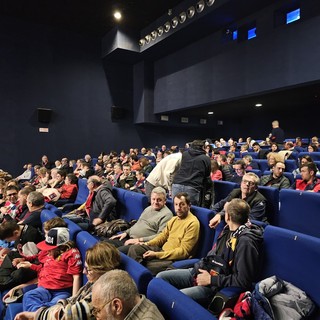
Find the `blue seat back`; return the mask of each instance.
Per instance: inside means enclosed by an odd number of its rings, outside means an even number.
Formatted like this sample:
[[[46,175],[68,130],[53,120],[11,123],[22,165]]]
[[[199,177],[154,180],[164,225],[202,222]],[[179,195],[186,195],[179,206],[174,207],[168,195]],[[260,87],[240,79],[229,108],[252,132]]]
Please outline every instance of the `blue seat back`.
[[[286,281],[290,282],[294,285],[306,292],[317,305],[320,306],[320,278],[318,275],[319,270],[318,261],[320,261],[320,239],[293,231],[273,226],[266,226],[264,234],[264,245],[263,264],[261,279],[275,275]]]
[[[147,196],[136,192],[128,191],[124,189],[118,188],[113,188],[113,193],[117,201],[116,207],[117,213],[119,213],[121,218],[125,219],[127,221],[138,220],[141,214],[145,208],[149,205]]]
[[[209,227],[209,221],[213,218],[214,214],[214,212],[213,211],[206,208],[199,207],[195,206],[191,206],[191,211],[198,219],[200,223],[200,233],[198,243],[197,251],[195,255],[196,258],[201,258],[207,255],[207,253],[211,250],[212,246],[212,244],[215,234],[215,229]]]
[[[57,217],[57,215],[52,211],[48,209],[43,209],[41,212],[40,216],[41,222],[42,224],[48,220],[52,219],[53,218]]]
[[[133,259],[122,253],[120,253],[121,255],[121,267],[128,272],[135,282],[138,288],[139,293],[144,294],[146,294],[147,290],[147,287],[149,283],[152,279],[153,277],[150,271],[142,265]]]
[[[166,320],[195,320],[199,319],[203,320],[210,319],[210,320],[217,319],[209,311],[204,308],[199,304],[176,288],[167,282],[162,279],[158,278],[153,278],[150,282],[148,286],[147,294],[147,298],[157,305],[158,308]]]
[[[88,188],[87,187],[87,179],[85,179],[81,178],[83,179],[78,179],[78,191],[77,196],[75,200],[74,204],[83,204],[86,200],[88,196],[89,192]]]
[[[300,152],[299,154],[299,158],[305,155],[309,155],[314,161],[320,161],[320,152]]]
[[[215,196],[214,203],[216,203],[225,198],[226,198],[233,189],[239,187],[239,184],[235,183],[236,182],[224,181],[220,181],[216,180],[213,184],[214,186],[214,190]]]
[[[297,160],[289,159],[287,160],[285,160],[285,171],[288,172],[292,173],[292,171],[293,171],[298,167],[297,162]]]
[[[77,233],[76,238],[76,245],[80,252],[83,265],[84,265],[85,260],[85,256],[87,249],[93,247],[98,240],[86,231],[81,231]],[[83,274],[83,277],[82,281],[83,285],[87,282],[87,278],[85,274]]]
[[[78,233],[82,231],[81,227],[74,222],[66,218],[64,218],[64,220],[67,224],[69,230],[70,240],[76,241],[76,237]]]
[[[267,170],[269,170],[268,161],[267,159],[258,159],[257,162],[258,160],[259,167],[262,173],[263,172]]]
[[[121,256],[121,268],[127,271],[131,276],[135,282],[137,286],[140,293],[144,294],[146,293],[148,284],[153,277],[150,271],[146,268],[131,258],[120,252]],[[77,248],[78,248],[81,254],[82,260],[84,264],[84,262],[87,249],[92,247],[98,240],[86,231],[82,231],[77,234],[76,239]],[[83,275],[83,283],[86,283],[87,279],[85,275]]]
[[[317,237],[320,237],[319,228],[320,214],[319,216],[320,200],[320,194],[311,192],[287,189],[282,189],[280,192],[280,208],[278,218],[278,226]]]
[[[258,186],[258,191],[265,197],[267,201],[266,208],[266,215],[269,223],[274,224],[275,224],[278,218],[279,208],[279,191],[277,188],[262,186]]]
[[[251,172],[255,173],[258,177],[261,177],[262,173],[260,169],[249,169],[251,170],[246,170],[246,172]]]
[[[45,202],[45,209],[47,209],[55,213],[57,216],[61,217],[62,215],[62,214],[61,210],[57,208],[57,207],[52,204]]]

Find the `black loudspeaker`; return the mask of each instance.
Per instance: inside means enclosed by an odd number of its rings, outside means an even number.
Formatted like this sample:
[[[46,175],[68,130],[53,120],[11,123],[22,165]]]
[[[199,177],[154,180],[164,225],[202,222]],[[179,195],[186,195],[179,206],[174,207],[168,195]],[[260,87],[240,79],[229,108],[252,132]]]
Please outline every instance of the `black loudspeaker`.
[[[38,121],[44,123],[50,123],[51,119],[52,110],[50,109],[43,108],[39,108],[37,109],[38,113]]]
[[[120,120],[125,118],[126,112],[124,108],[116,106],[112,106],[111,109],[111,117],[112,121]]]

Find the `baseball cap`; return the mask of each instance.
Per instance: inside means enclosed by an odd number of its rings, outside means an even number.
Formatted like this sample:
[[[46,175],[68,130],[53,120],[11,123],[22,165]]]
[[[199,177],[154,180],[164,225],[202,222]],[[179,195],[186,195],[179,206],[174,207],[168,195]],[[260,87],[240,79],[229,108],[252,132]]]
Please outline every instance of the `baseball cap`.
[[[46,235],[45,240],[37,244],[37,247],[41,250],[51,250],[56,248],[60,245],[62,245],[68,242],[70,237],[69,236],[69,229],[64,227],[57,227],[49,230],[48,234]]]

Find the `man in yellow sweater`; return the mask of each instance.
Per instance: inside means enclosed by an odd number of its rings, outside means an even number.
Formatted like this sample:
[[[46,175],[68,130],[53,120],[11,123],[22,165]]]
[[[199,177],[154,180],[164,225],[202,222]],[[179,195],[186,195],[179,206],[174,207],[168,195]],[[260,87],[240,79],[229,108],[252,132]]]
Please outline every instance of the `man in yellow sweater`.
[[[174,205],[176,216],[169,220],[163,231],[153,239],[145,243],[141,242],[139,244],[131,246],[128,252],[128,256],[134,259],[145,266],[155,275],[159,272],[167,269],[173,261],[190,258],[194,255],[199,236],[200,224],[198,220],[190,211],[190,199],[187,193],[182,192],[177,194],[174,199]]]

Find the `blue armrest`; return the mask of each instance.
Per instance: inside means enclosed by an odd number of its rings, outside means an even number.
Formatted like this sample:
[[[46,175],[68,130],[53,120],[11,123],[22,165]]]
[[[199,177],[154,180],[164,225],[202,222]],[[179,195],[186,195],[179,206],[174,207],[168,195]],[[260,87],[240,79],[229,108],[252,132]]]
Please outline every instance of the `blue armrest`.
[[[199,261],[199,259],[195,259],[197,258],[193,259],[189,259],[176,261],[172,264],[174,268],[180,269],[182,268],[186,269],[184,268],[189,268],[193,267],[195,263]]]

